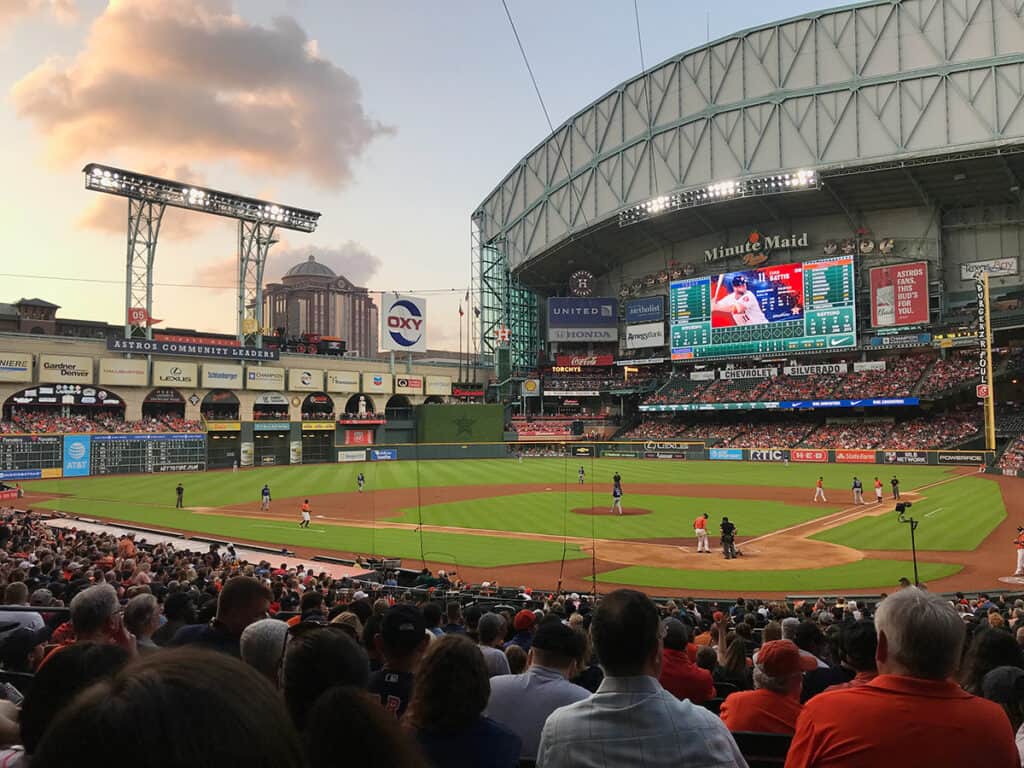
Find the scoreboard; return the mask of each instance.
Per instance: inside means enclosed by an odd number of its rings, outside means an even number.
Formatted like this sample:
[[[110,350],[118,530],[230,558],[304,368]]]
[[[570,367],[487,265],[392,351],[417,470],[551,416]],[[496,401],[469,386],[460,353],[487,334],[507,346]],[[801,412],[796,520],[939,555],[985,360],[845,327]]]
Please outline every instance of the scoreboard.
[[[852,257],[846,256],[798,263],[778,265],[671,282],[669,296],[672,359],[677,361],[720,357],[849,349],[856,346],[856,328],[854,266]]]
[[[0,480],[18,480],[39,478],[45,476],[59,476],[62,466],[62,454],[63,438],[58,435],[9,435],[0,437]]]
[[[92,475],[131,473],[149,473],[206,470],[206,450],[205,435],[194,433],[166,434],[108,434],[92,436],[90,467]]]

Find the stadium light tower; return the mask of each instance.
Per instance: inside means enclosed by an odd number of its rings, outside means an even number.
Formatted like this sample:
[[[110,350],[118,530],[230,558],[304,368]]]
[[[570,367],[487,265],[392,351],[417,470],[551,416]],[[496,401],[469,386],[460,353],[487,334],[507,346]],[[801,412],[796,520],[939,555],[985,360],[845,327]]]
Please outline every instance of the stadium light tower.
[[[269,247],[275,243],[275,231],[280,228],[309,233],[315,232],[321,213],[133,172],[91,162],[83,168],[86,189],[128,198],[128,210],[125,321],[125,338],[151,338],[153,268],[160,225],[167,206],[230,218],[238,221],[238,272],[237,333],[242,346],[262,346],[263,312],[263,274]]]

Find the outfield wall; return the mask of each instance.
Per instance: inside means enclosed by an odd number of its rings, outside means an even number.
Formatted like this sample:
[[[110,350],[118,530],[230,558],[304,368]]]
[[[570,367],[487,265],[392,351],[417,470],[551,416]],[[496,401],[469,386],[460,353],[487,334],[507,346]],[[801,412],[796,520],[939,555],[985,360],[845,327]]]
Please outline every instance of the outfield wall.
[[[542,457],[583,459],[592,457],[658,460],[773,463],[825,463],[859,465],[882,465],[991,466],[995,454],[980,450],[914,450],[778,448],[707,448],[703,442],[671,441],[622,442],[469,442],[370,444],[339,444],[324,440],[309,441],[318,437],[298,424],[254,423],[245,424],[232,438],[233,453],[226,453],[216,444],[225,438],[224,432],[140,434],[0,435],[0,481],[10,481],[119,474],[199,471],[236,466],[243,468],[259,466],[358,462]]]

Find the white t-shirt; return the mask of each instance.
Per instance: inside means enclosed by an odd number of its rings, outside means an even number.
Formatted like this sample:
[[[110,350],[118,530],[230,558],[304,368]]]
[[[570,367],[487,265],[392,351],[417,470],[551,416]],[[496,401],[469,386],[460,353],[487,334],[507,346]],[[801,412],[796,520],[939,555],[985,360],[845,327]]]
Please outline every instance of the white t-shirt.
[[[748,291],[739,296],[734,293],[727,295],[716,303],[714,309],[718,311],[732,312],[737,325],[756,324],[768,323],[767,319],[760,307],[758,300],[751,292]]]

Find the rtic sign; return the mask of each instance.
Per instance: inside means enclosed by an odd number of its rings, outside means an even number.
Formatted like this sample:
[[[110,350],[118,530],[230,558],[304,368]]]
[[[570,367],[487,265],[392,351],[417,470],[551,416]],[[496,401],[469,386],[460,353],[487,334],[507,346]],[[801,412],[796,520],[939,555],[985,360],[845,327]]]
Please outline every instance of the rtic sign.
[[[876,463],[876,452],[873,450],[862,450],[851,449],[847,450],[835,450],[835,461],[838,463],[851,463],[872,464]]]
[[[426,352],[426,300],[422,298],[391,293],[382,294],[381,332],[380,336],[384,350],[415,352]]]
[[[828,451],[817,449],[794,449],[790,451],[790,459],[795,462],[806,462],[823,463],[828,461]]]
[[[787,460],[789,452],[785,450],[777,449],[751,449],[749,452],[749,460],[756,462],[779,462]]]

